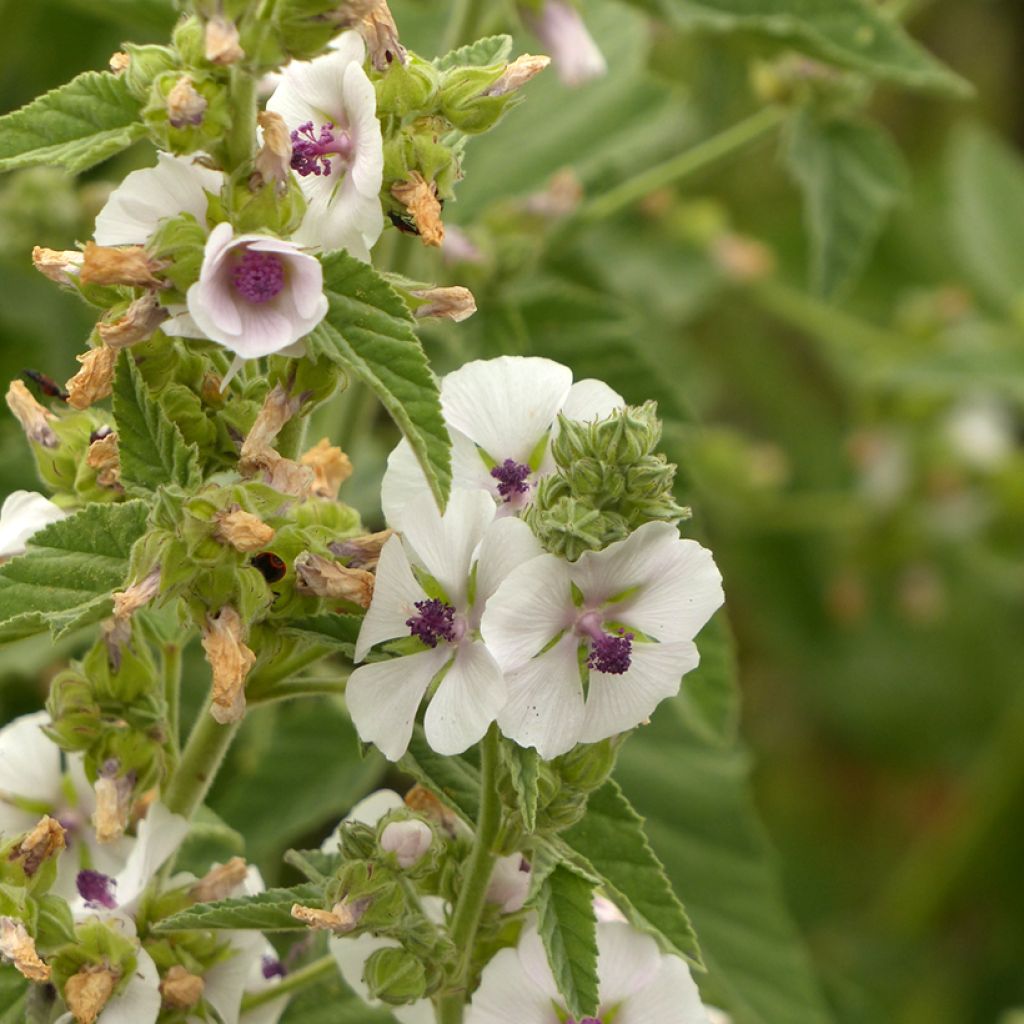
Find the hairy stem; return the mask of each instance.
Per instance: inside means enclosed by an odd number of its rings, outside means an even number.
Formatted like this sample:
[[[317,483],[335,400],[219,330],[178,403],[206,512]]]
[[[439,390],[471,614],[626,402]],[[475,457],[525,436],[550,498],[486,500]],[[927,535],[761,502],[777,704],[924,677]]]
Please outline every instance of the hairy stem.
[[[255,77],[236,65],[231,69],[230,94],[232,113],[231,128],[225,140],[226,152],[229,165],[232,170],[237,170],[245,165],[253,158],[256,148],[257,85]]]
[[[450,937],[461,958],[453,989],[439,999],[437,1017],[439,1024],[462,1024],[476,935],[484,905],[486,893],[496,858],[493,847],[501,825],[501,805],[497,787],[497,770],[499,758],[499,739],[496,725],[492,724],[481,745],[481,800],[474,845],[469,858],[465,878],[452,918]]]
[[[292,994],[332,975],[337,969],[333,956],[326,955],[302,968],[287,975],[277,984],[257,993],[247,995],[243,998],[241,1009],[243,1013],[276,1000],[285,995]]]
[[[164,802],[171,811],[190,819],[202,803],[214,780],[226,753],[241,723],[237,722],[220,726],[205,709],[197,719],[187,742],[177,769],[171,779],[164,796]]]
[[[162,644],[162,670],[165,700],[167,706],[168,746],[172,754],[174,764],[176,765],[180,750],[180,699],[182,664],[182,648],[179,642],[170,641]]]

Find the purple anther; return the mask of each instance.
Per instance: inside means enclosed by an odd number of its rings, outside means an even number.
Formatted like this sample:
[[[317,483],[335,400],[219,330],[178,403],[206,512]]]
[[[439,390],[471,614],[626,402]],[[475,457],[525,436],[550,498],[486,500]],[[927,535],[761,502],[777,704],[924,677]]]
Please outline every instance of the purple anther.
[[[528,493],[529,486],[526,482],[531,472],[528,466],[516,462],[512,459],[508,459],[490,470],[490,475],[498,481],[498,492],[506,502],[512,501],[515,495]]]
[[[117,884],[116,880],[100,872],[89,869],[80,870],[76,879],[76,883],[79,894],[89,907],[95,908],[102,907],[109,909],[115,909],[118,905],[113,893]]]
[[[279,256],[273,253],[263,252],[247,249],[243,257],[232,273],[232,280],[237,291],[246,299],[255,304],[262,304],[275,298],[285,287],[285,275],[283,262]]]
[[[590,611],[582,615],[576,625],[577,634],[591,638],[591,650],[587,660],[587,667],[608,674],[624,674],[630,667],[634,633],[627,633],[621,628],[614,633],[606,632],[603,627],[603,620],[600,612]]]
[[[287,975],[287,970],[283,963],[273,956],[266,955],[262,957],[261,966],[261,972],[264,979],[269,980],[275,977],[283,978]]]
[[[455,609],[437,598],[414,603],[419,614],[405,621],[412,635],[418,638],[428,647],[435,648],[440,639],[451,641],[456,640],[456,629],[454,619]]]
[[[313,122],[309,121],[299,126],[297,130],[291,132],[292,151],[291,166],[300,176],[317,175],[330,175],[332,171],[331,157],[336,156],[346,159],[351,156],[352,148],[351,139],[345,131],[336,131],[333,123],[327,121],[316,134]]]

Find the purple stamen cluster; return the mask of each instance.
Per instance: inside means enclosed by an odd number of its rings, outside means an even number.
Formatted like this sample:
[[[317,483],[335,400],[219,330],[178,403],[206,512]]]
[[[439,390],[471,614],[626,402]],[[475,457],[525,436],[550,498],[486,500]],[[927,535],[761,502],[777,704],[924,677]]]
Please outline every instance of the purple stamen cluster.
[[[283,262],[277,254],[247,249],[243,257],[232,273],[232,278],[235,288],[244,298],[253,303],[260,304],[270,301],[282,291],[285,285],[285,274]]]
[[[529,486],[526,482],[530,474],[530,468],[511,459],[507,459],[490,470],[490,475],[498,481],[498,493],[507,501],[511,501],[515,495],[527,493]]]
[[[335,136],[333,123],[327,122],[320,128],[319,135],[315,134],[314,123],[310,121],[301,125],[298,129],[291,132],[292,151],[291,166],[300,176],[317,175],[330,175],[332,168],[330,155],[339,153],[340,140]]]
[[[579,1020],[578,1024],[602,1024],[602,1022],[599,1018],[593,1017],[586,1017]],[[566,1024],[577,1024],[576,1019],[571,1017],[567,1019]]]
[[[261,972],[264,979],[269,980],[275,977],[283,978],[287,975],[287,970],[282,962],[273,956],[266,955],[262,957],[261,966]]]
[[[593,640],[591,651],[587,660],[588,667],[597,671],[608,674],[624,674],[631,665],[632,642],[634,634],[625,632],[620,628],[616,634],[603,633]],[[584,1020],[579,1024],[585,1024]]]
[[[114,895],[114,890],[117,884],[116,880],[100,872],[89,869],[80,870],[75,881],[79,894],[89,907],[103,907],[107,909],[114,909],[118,906]]]
[[[412,635],[418,638],[428,647],[435,648],[440,639],[451,641],[455,640],[454,608],[438,599],[431,599],[414,603],[419,614],[405,621]]]

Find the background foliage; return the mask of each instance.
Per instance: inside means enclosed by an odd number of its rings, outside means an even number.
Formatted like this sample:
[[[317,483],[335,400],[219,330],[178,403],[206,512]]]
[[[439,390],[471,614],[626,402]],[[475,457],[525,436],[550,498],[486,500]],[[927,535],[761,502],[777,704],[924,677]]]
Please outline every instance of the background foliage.
[[[1014,0],[920,0],[886,5],[976,91],[921,54],[886,43],[851,52],[848,35],[768,17],[774,4],[717,0],[592,1],[586,14],[610,62],[610,76],[571,94],[548,73],[498,131],[472,145],[450,223],[466,225],[482,259],[451,267],[395,236],[381,243],[410,276],[457,281],[473,287],[481,312],[464,326],[426,331],[427,348],[440,373],[474,356],[538,352],[610,381],[631,400],[657,397],[698,531],[710,540],[725,576],[735,652],[722,623],[703,638],[704,664],[680,698],[627,746],[618,778],[638,809],[702,940],[708,995],[731,1008],[739,1024],[988,1023],[1024,1003],[1024,887],[1020,880],[1024,794],[1023,630],[1024,168],[1017,150],[1024,13]],[[315,845],[336,817],[384,777],[383,762],[360,758],[345,714],[327,702],[253,712],[215,791],[211,843],[244,840],[271,883],[297,879],[279,860],[284,848]],[[87,236],[110,182],[152,159],[142,146],[75,183],[55,169],[21,172],[0,183],[0,377],[6,381],[28,366],[65,380],[90,326],[87,313],[30,268],[32,244],[63,248]],[[1,2],[0,110],[12,110],[82,70],[101,67],[123,38],[161,40],[173,18],[161,0]],[[883,80],[862,117],[833,119],[821,110],[769,131],[731,160],[629,204],[613,202],[618,184],[746,118],[780,42]],[[322,417],[321,430],[348,447],[359,472],[342,493],[376,523],[375,487],[394,436],[384,414],[357,384]],[[41,637],[0,650],[0,718],[38,707],[50,676],[82,640],[72,632],[56,643]],[[448,4],[398,0],[392,5],[408,45],[428,55],[438,52]],[[586,195],[575,217],[552,223],[525,201],[570,166]],[[12,422],[2,422],[2,492],[33,484],[28,454]],[[1001,429],[1001,456],[979,458],[956,425],[978,407]],[[206,685],[200,656],[188,663],[197,704]],[[728,680],[737,658],[743,711]],[[339,1008],[322,1024],[366,1018]]]

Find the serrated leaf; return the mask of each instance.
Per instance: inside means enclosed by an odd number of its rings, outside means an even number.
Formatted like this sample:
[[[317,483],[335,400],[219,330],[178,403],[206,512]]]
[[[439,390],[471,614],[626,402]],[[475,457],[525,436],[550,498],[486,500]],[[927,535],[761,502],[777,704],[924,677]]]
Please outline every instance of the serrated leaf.
[[[534,894],[533,904],[538,916],[538,927],[555,981],[570,1014],[577,1020],[593,1016],[597,1010],[598,992],[596,920],[593,906],[594,882],[565,863],[557,863],[547,871]]]
[[[469,824],[476,822],[479,806],[480,781],[478,770],[463,758],[456,756],[450,757],[437,754],[428,744],[421,726],[417,725],[414,729],[408,750],[399,763],[400,768],[429,789]]]
[[[145,127],[139,122],[140,104],[130,93],[124,80],[109,73],[86,72],[64,85],[40,97],[25,107],[0,118],[0,172],[42,164],[60,166],[73,173],[80,173],[126,148],[145,135]]]
[[[284,856],[284,860],[303,874],[310,882],[317,883],[324,881],[333,874],[342,861],[339,853],[330,853],[318,850],[288,850]]]
[[[806,221],[812,244],[811,288],[824,298],[833,297],[854,281],[861,272],[892,208],[900,201],[908,185],[908,173],[903,157],[883,128],[867,120],[820,120],[806,110],[794,120],[789,138],[786,161],[793,176],[803,190]]]
[[[433,64],[438,70],[445,71],[453,68],[469,66],[484,67],[501,63],[509,59],[513,46],[513,40],[511,36],[503,34],[483,38],[461,47],[433,60]]]
[[[352,615],[332,614],[291,621],[282,627],[281,633],[307,640],[314,643],[330,645],[351,658],[354,654],[355,645],[362,623],[362,618]]]
[[[113,409],[117,432],[121,469],[121,481],[127,490],[151,492],[162,486],[175,485],[190,489],[200,482],[202,476],[197,447],[186,443],[177,427],[150,392],[130,353],[126,349],[118,359],[113,392]]]
[[[538,802],[538,788],[540,769],[540,757],[535,748],[525,748],[510,743],[504,745],[505,758],[513,788],[516,794],[525,829],[531,834],[536,828],[536,821]]]
[[[257,895],[224,900],[198,905],[164,919],[157,924],[156,929],[161,932],[201,929],[223,930],[228,929],[274,931],[305,931],[307,926],[291,916],[291,907],[296,904],[320,907],[324,894],[320,886],[306,882],[290,888],[272,889]]]
[[[109,615],[112,607],[111,593],[125,585],[132,545],[146,530],[148,510],[144,502],[134,501],[122,504],[93,504],[66,519],[50,525],[30,539],[26,553],[0,566],[0,642],[13,640],[49,629],[57,637],[75,628],[93,623]]]
[[[666,876],[664,868],[651,848],[643,828],[643,820],[632,807],[617,784],[611,780],[590,796],[586,816],[562,834],[561,839],[574,851],[584,857],[586,866],[593,869],[605,882],[611,898],[635,926],[661,937],[669,949],[697,964],[702,962],[696,936],[684,909]]]
[[[770,37],[809,54],[880,80],[888,80],[907,87],[936,91],[958,96],[970,96],[973,90],[969,83],[933,56],[905,32],[900,25],[866,0],[644,0],[642,5],[649,9],[653,4],[685,27],[697,26],[719,31],[750,31]]]
[[[364,383],[377,396],[409,442],[423,470],[440,508],[445,506],[451,485],[450,440],[441,411],[439,386],[413,328],[414,319],[400,296],[373,268],[342,251],[323,257],[324,288],[330,304],[327,317],[306,340],[312,355],[326,355]]]

